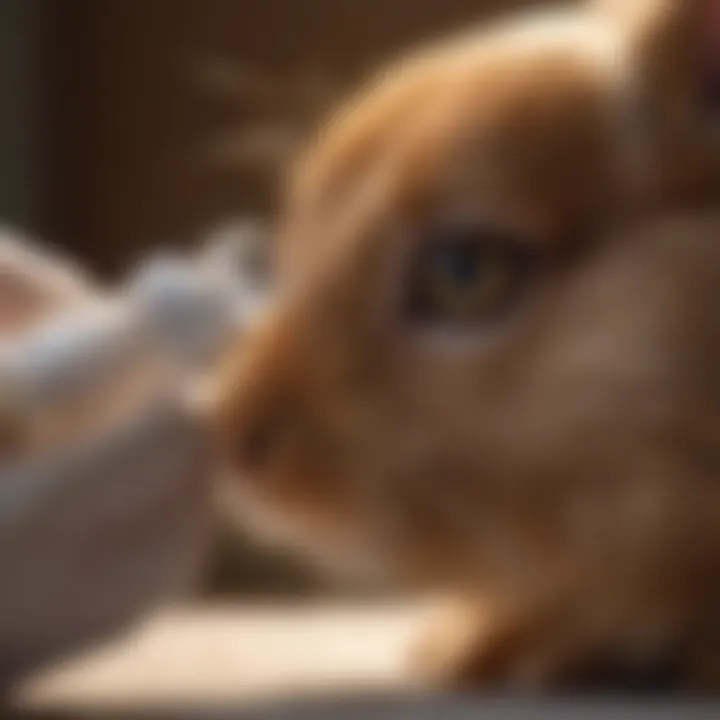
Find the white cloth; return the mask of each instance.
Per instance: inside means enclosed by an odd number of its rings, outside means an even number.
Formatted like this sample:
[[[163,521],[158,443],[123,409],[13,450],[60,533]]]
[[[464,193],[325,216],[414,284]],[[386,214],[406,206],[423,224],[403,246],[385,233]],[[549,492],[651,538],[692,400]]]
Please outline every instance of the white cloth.
[[[244,260],[223,237],[223,245],[212,243],[196,258],[160,253],[143,264],[119,293],[72,307],[0,343],[0,420],[22,424],[55,412],[62,420],[64,408],[101,395],[132,370],[153,362],[161,370],[144,391],[131,417],[125,416],[114,425],[88,429],[86,434],[37,457],[24,457],[0,467],[0,684],[7,683],[34,666],[119,629],[176,592],[189,587],[204,553],[209,529],[213,468],[203,414],[187,401],[189,388],[243,328],[258,287],[247,292]],[[24,249],[30,259],[41,249]]]

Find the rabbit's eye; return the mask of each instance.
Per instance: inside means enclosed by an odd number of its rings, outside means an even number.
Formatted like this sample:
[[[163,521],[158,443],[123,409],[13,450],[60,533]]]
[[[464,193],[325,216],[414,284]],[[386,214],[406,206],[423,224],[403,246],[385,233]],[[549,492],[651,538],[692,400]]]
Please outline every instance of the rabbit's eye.
[[[529,248],[499,233],[457,229],[433,233],[420,244],[411,262],[409,287],[406,299],[408,303],[407,309],[411,320],[422,322],[479,323],[497,319],[510,309],[522,290],[532,264],[532,256]]]

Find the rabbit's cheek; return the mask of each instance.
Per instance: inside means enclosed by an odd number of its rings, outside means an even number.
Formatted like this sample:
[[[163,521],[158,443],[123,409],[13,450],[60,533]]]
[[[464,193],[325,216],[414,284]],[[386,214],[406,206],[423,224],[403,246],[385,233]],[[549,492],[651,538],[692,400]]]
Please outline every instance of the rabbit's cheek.
[[[272,465],[263,474],[233,477],[230,492],[236,517],[262,539],[280,543],[306,554],[315,562],[342,574],[373,579],[391,577],[389,554],[382,547],[382,539],[389,535],[378,532],[378,520],[388,508],[375,490],[382,483],[368,482],[362,473],[350,471],[328,461],[332,451],[322,455],[312,452],[317,442],[309,441],[305,444],[286,448],[286,452],[277,455]]]
[[[238,488],[240,496],[248,497],[247,512],[252,515],[256,506],[261,506],[280,521],[285,518],[289,529],[298,524],[322,537],[334,534],[331,528],[336,524],[347,524],[347,518],[355,516],[353,488],[347,477],[346,465],[349,457],[343,449],[343,442],[328,424],[319,421],[311,410],[298,402],[286,405],[276,421],[277,425],[266,430],[272,437],[249,440],[246,433],[253,433],[238,426],[232,442],[236,445],[257,444],[241,451],[241,461],[234,464],[233,482]],[[258,419],[258,430],[254,431],[260,433],[262,425]],[[248,420],[251,426],[254,420]]]

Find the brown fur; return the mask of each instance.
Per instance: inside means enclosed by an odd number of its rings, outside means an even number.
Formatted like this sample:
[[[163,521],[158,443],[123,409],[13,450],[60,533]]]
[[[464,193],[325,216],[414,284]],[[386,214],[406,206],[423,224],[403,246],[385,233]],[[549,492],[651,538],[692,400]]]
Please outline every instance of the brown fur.
[[[720,689],[720,640],[718,636],[720,519],[720,220],[685,217],[720,197],[720,156],[710,120],[697,108],[695,48],[686,2],[646,1],[629,13],[621,0],[515,21],[430,48],[400,62],[331,119],[293,175],[278,257],[281,293],[271,315],[227,362],[220,411],[224,448],[242,477],[237,484],[250,520],[268,520],[293,542],[345,565],[356,561],[410,586],[446,590],[460,598],[442,632],[420,654],[423,673],[452,686],[576,687],[591,684],[670,684]],[[514,316],[492,332],[481,326],[464,347],[418,337],[398,319],[396,301],[405,261],[427,222],[458,212],[499,226],[541,249],[545,269]],[[660,38],[675,40],[674,66],[658,53]],[[647,219],[662,208],[676,220]]]

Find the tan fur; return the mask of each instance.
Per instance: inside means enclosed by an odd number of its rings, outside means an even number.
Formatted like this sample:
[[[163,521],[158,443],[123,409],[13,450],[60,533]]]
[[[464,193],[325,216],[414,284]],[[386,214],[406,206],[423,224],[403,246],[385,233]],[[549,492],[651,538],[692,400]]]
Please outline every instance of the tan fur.
[[[717,560],[720,555],[720,219],[689,217],[720,197],[720,164],[713,129],[694,104],[694,48],[684,2],[646,1],[634,13],[602,0],[587,7],[519,19],[421,51],[387,71],[329,122],[293,174],[278,259],[282,291],[271,315],[227,362],[220,413],[224,449],[240,473],[238,484],[250,521],[260,518],[314,553],[336,555],[341,565],[370,559],[379,573],[413,586],[446,590],[460,598],[463,610],[450,612],[455,632],[442,632],[421,655],[424,672],[449,685],[550,688],[594,683],[671,683],[720,689]],[[398,318],[396,301],[407,256],[428,222],[459,213],[502,227],[542,249],[548,267],[517,313],[499,329],[479,328],[469,345],[420,341]],[[670,68],[656,43],[676,36],[677,64]]]

